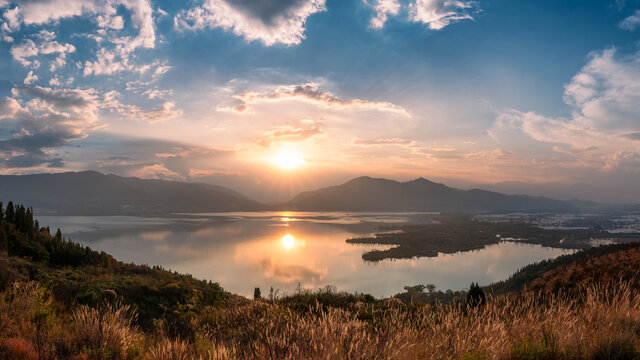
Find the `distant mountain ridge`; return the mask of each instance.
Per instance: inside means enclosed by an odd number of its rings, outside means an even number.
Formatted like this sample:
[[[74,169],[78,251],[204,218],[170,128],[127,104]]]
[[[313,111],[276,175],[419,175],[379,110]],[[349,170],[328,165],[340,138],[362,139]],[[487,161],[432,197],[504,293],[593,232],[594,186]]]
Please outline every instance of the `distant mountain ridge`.
[[[589,208],[596,207],[596,203],[576,201],[561,201],[548,198],[523,195],[508,195],[480,189],[462,190],[453,188],[421,178],[406,182],[401,182],[385,179],[372,178],[364,176],[351,180],[344,184],[301,193],[286,204],[289,210],[322,211],[392,211],[433,211],[448,212],[523,211],[569,211],[584,207]]]
[[[269,205],[262,204],[228,188],[209,184],[135,178],[101,174],[95,171],[84,171],[52,174],[17,175],[0,175],[0,201],[16,201],[34,207],[39,214],[78,215],[163,215],[182,212],[209,212],[283,210],[312,211],[427,211],[450,212],[513,212],[568,211],[597,208],[598,204],[573,200],[565,201],[522,195],[506,195],[501,193],[477,189],[461,190],[420,178],[406,182],[366,177],[355,178],[343,184],[300,193],[289,202]]]
[[[83,171],[52,174],[18,175],[8,175],[0,176],[0,201],[16,201],[33,207],[39,214],[48,213],[71,215],[136,215],[165,214],[179,212],[253,211],[263,209],[263,205],[227,188],[208,184],[158,180],[152,180],[101,174],[95,171]]]

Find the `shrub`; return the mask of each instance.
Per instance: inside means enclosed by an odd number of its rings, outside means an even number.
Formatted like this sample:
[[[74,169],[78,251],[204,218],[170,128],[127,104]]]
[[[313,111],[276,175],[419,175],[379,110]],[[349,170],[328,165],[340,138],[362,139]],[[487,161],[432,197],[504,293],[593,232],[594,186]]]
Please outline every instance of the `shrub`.
[[[26,340],[21,338],[2,338],[0,341],[0,360],[11,360],[20,359],[29,360],[33,359],[34,360],[39,358],[34,348],[33,344]]]
[[[139,339],[140,335],[137,329],[133,324],[135,320],[135,314],[131,311],[129,306],[105,304],[102,308],[92,308],[83,305],[74,313],[72,318],[73,324],[73,334],[75,343],[77,348],[82,350],[92,358],[101,359],[126,359],[130,357],[132,351],[135,351],[136,344]]]

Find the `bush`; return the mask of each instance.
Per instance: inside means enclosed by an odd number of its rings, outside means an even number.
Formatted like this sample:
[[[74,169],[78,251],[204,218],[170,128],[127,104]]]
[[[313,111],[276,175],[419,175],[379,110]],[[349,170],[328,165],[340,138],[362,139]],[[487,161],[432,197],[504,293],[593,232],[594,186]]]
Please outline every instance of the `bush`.
[[[13,360],[17,359],[32,360],[38,359],[38,357],[33,345],[33,344],[26,340],[21,338],[4,338],[0,340],[0,360]]]
[[[631,336],[612,336],[601,341],[597,344],[591,357],[591,360],[640,360],[640,352],[635,348],[633,340]]]

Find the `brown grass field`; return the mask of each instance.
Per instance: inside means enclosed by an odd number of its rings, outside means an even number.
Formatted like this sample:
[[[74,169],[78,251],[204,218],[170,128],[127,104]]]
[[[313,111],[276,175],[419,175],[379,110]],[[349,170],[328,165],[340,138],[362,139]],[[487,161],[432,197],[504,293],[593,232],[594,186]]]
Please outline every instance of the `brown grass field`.
[[[317,307],[301,313],[270,302],[255,301],[215,308],[209,308],[191,319],[190,326],[197,330],[193,342],[181,341],[167,336],[167,324],[159,321],[155,332],[143,332],[134,325],[136,315],[126,306],[106,304],[98,308],[81,306],[66,312],[55,306],[48,291],[32,282],[18,283],[0,295],[0,358],[5,359],[638,359],[640,344],[640,295],[626,283],[593,284],[580,289],[579,294],[547,296],[542,299],[531,291],[520,296],[499,297],[478,308],[435,306],[412,307],[390,301],[387,306],[377,309],[356,305],[356,311]]]

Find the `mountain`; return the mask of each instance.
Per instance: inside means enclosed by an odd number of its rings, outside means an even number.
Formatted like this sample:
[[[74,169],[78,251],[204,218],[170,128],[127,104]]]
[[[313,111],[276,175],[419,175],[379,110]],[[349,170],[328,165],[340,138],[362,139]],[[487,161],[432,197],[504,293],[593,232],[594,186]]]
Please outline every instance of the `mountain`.
[[[285,205],[289,210],[308,211],[422,211],[461,212],[508,211],[512,212],[565,211],[595,207],[594,203],[575,201],[563,201],[547,198],[522,195],[508,195],[480,189],[462,190],[453,188],[421,178],[406,182],[400,182],[391,180],[366,177],[359,177],[344,184],[301,193]]]
[[[543,196],[561,200],[577,199],[576,198],[598,202],[606,203],[627,204],[635,204],[640,200],[640,196],[634,193],[620,194],[620,187],[609,187],[601,186],[585,183],[566,184],[556,183],[534,184],[515,181],[505,181],[491,184],[477,184],[474,187],[507,194],[522,194],[524,193],[535,196]]]
[[[134,178],[103,174],[93,171],[51,174],[13,175],[0,176],[0,201],[7,202],[11,200],[32,205],[41,214],[78,215],[160,215],[181,212],[211,212],[277,210],[320,211],[429,211],[450,212],[521,211],[525,212],[548,211],[571,211],[579,209],[594,209],[598,204],[573,200],[565,201],[522,195],[506,195],[501,193],[477,189],[463,190],[453,188],[421,178],[406,182],[366,177],[359,177],[344,184],[301,193],[286,203],[266,206],[228,188],[208,184]]]
[[[254,211],[262,209],[262,205],[234,191],[223,187],[205,184],[158,180],[146,180],[137,178],[103,174],[93,171],[84,171],[53,174],[13,175],[0,176],[0,201],[15,201],[33,206],[40,214],[47,213],[70,215],[141,215],[164,214],[180,212]]]

